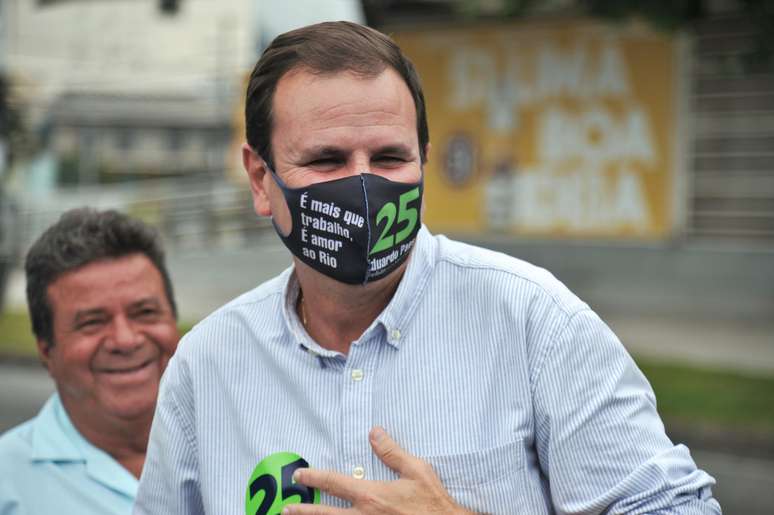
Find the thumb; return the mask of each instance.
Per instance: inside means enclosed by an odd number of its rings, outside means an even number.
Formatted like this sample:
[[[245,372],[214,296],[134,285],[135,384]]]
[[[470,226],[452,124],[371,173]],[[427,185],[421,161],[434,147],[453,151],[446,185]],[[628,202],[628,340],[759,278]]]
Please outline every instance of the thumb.
[[[376,426],[370,432],[369,437],[370,443],[374,451],[383,463],[402,476],[407,473],[414,458],[400,447],[388,434],[383,428]]]

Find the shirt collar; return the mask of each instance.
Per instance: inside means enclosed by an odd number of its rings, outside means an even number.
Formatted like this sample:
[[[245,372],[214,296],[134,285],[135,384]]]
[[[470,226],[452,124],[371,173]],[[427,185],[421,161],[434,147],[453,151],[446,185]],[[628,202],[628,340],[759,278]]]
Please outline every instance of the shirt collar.
[[[74,462],[85,462],[86,473],[95,481],[132,498],[136,497],[138,480],[106,452],[96,447],[84,438],[72,423],[57,392],[49,399],[33,422],[32,450],[31,461]]]
[[[423,224],[418,234],[404,274],[393,297],[387,306],[365,333],[372,331],[376,325],[381,325],[386,332],[388,344],[398,349],[404,340],[405,330],[416,310],[416,305],[421,299],[423,290],[431,274],[435,260],[436,246],[435,240]],[[298,317],[296,308],[299,292],[299,285],[292,267],[285,271],[285,287],[283,317],[295,341],[311,353],[321,357],[338,357],[340,353],[323,348],[309,336]]]
[[[36,461],[85,461],[80,449],[76,446],[69,434],[69,429],[75,430],[70,421],[65,411],[58,394],[54,393],[45,404],[33,422],[32,447],[31,460]]]
[[[295,342],[311,354],[317,357],[330,358],[341,356],[341,353],[324,348],[312,339],[307,332],[298,316],[296,307],[300,290],[299,284],[296,276],[294,272],[294,267],[285,271],[286,276],[285,297],[283,316],[287,326],[293,336]]]
[[[393,297],[387,306],[377,318],[378,322],[384,327],[387,333],[387,342],[396,348],[401,348],[406,330],[416,310],[417,304],[422,300],[423,292],[432,273],[436,250],[436,242],[425,226],[423,225],[418,234],[406,269],[398,287]]]

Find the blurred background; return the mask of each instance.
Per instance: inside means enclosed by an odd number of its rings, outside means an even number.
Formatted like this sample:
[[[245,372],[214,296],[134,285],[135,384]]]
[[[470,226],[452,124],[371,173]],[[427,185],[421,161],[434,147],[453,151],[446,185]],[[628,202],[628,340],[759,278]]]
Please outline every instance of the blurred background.
[[[267,221],[254,216],[238,150],[244,138],[243,99],[247,77],[260,52],[278,33],[317,21],[347,19],[373,26],[392,35],[419,68],[428,104],[432,150],[426,171],[426,222],[431,230],[499,250],[548,268],[588,303],[611,325],[653,384],[669,436],[690,446],[697,462],[719,480],[715,492],[726,513],[771,513],[774,497],[774,1],[768,0],[51,0],[0,0],[0,432],[36,413],[53,387],[36,360],[24,299],[23,256],[31,242],[66,209],[84,205],[119,208],[159,227],[164,239],[184,327],[189,327],[221,304],[285,268],[291,260]]]

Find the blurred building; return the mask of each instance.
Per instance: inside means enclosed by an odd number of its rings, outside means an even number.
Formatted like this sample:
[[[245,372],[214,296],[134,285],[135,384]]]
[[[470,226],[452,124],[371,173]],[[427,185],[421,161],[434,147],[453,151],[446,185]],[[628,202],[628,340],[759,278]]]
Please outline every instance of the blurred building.
[[[363,19],[358,0],[280,2],[275,0],[2,0],[2,63],[25,102],[31,122],[45,137],[42,143],[51,144],[54,172],[42,165],[32,168],[39,176],[28,178],[33,189],[99,182],[115,182],[122,179],[172,176],[189,177],[208,173],[222,177],[224,167],[234,162],[226,133],[241,105],[245,78],[263,47],[276,35],[291,28],[326,19]]]
[[[654,22],[622,15],[614,20],[589,15],[589,6],[615,3],[554,0],[545,2],[424,0],[363,0],[368,22],[394,35],[418,67],[425,86],[433,147],[426,173],[427,221],[431,228],[488,245],[548,267],[603,313],[626,317],[665,316],[687,321],[694,319],[731,319],[770,323],[774,320],[774,58],[767,25],[773,15],[757,3],[728,0],[675,4],[697,6],[679,30],[658,28]]]
[[[196,244],[225,238],[238,243],[257,227],[243,180],[239,147],[244,139],[243,104],[245,81],[258,55],[273,37],[286,30],[326,19],[364,20],[359,0],[294,0],[290,2],[267,0],[0,0],[0,70],[9,78],[32,133],[36,149],[16,164],[10,187],[23,212],[25,242],[66,208],[85,204],[129,210],[163,227],[172,241]]]
[[[573,0],[523,2],[504,0],[291,0],[2,0],[1,60],[28,108],[42,150],[16,178],[24,182],[28,208],[57,210],[84,202],[102,205],[154,204],[153,214],[160,222],[204,219],[208,231],[225,226],[255,225],[241,185],[213,187],[212,180],[223,181],[225,167],[241,175],[237,148],[243,139],[242,105],[245,77],[259,52],[278,32],[325,19],[363,20],[394,35],[419,67],[427,93],[433,148],[427,171],[427,221],[432,229],[475,240],[547,266],[598,307],[612,310],[771,318],[774,311],[774,160],[774,67],[757,53],[760,23],[731,0],[706,1],[710,14],[678,31],[660,30],[641,20],[612,22],[584,15],[583,6],[598,3]],[[152,187],[124,186],[128,178],[172,178]],[[502,16],[504,7],[532,6],[528,16]],[[200,185],[186,185],[185,198],[181,178],[209,178]]]
[[[766,245],[774,245],[774,118],[774,43],[770,33],[760,31],[766,21],[759,22],[747,15],[733,11],[720,13],[698,25],[692,39],[689,99],[689,119],[691,134],[689,158],[688,234],[695,237],[733,239],[742,242],[758,241]]]
[[[40,145],[48,150],[48,159],[32,167],[26,179],[37,190],[78,184],[109,183],[136,178],[221,174],[229,142],[229,129],[244,72],[252,63],[256,51],[252,20],[253,2],[249,0],[185,0],[172,2],[153,0],[82,1],[78,0],[3,0],[5,67],[26,107],[31,126],[40,134]]]
[[[202,99],[184,95],[155,95],[137,94],[127,95],[96,93],[66,93],[57,97],[49,109],[47,121],[51,147],[60,158],[60,181],[64,184],[115,183],[134,178],[162,178],[215,176],[222,173],[224,158],[231,136],[231,114],[214,108],[213,104]]]
[[[6,58],[6,67],[24,87],[38,112],[46,110],[46,104],[64,92],[111,92],[125,94],[172,94],[195,95],[210,99],[230,94],[230,88],[254,59],[255,51],[252,18],[254,10],[252,0],[178,0],[174,11],[163,8],[169,3],[159,0],[3,0]]]

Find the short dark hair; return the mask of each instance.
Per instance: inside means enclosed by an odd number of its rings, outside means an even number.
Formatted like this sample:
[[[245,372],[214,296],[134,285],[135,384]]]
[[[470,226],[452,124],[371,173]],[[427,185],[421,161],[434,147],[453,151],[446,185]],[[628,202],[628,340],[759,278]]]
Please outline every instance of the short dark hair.
[[[54,344],[53,331],[53,313],[48,297],[48,287],[62,275],[96,261],[114,259],[138,253],[145,255],[162,275],[166,296],[176,319],[177,310],[170,278],[165,265],[164,253],[157,231],[141,221],[114,210],[99,211],[91,208],[77,208],[66,212],[36,240],[26,255],[25,267],[27,300],[32,329],[37,339],[45,342],[50,346]]]
[[[373,29],[350,22],[340,21],[319,23],[287,32],[275,38],[263,53],[253,69],[247,88],[245,107],[246,133],[247,143],[274,169],[271,145],[272,121],[272,103],[277,84],[284,75],[293,69],[304,69],[317,74],[327,75],[347,71],[363,77],[375,77],[389,67],[395,70],[405,82],[414,100],[420,156],[422,163],[426,162],[426,146],[429,140],[429,134],[424,97],[418,75],[413,65],[391,38]]]

